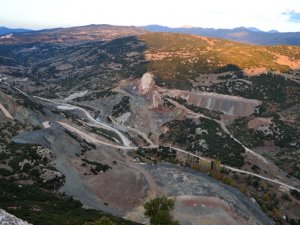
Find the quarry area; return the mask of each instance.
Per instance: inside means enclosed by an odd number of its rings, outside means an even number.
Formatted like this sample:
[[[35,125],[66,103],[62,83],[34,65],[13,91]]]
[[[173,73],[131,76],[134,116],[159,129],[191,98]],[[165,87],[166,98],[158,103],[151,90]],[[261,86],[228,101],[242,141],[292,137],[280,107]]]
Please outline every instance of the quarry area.
[[[0,222],[11,224],[24,223],[11,215],[37,225],[51,225],[64,224],[81,225],[107,216],[118,225],[129,225],[151,224],[149,218],[145,217],[145,203],[164,195],[175,202],[170,215],[182,225],[254,225],[266,224],[295,225],[300,223],[300,117],[299,113],[300,105],[300,56],[298,47],[286,46],[262,46],[250,45],[218,39],[178,33],[149,32],[141,28],[104,25],[90,25],[81,27],[55,29],[0,36],[0,209]]]
[[[25,159],[17,164],[22,172],[25,165],[29,167],[38,167],[39,179],[26,174],[18,177],[18,181],[21,185],[39,182],[49,185],[55,183],[54,189],[81,202],[84,207],[98,210],[133,221],[141,223],[149,223],[143,214],[143,205],[147,200],[160,196],[167,196],[175,200],[175,207],[171,214],[183,225],[205,224],[210,225],[237,224],[262,225],[273,224],[272,220],[260,209],[259,198],[255,198],[255,186],[241,194],[245,182],[259,186],[261,192],[265,189],[276,191],[278,196],[289,195],[290,191],[299,191],[300,181],[288,175],[271,161],[247,146],[243,145],[233,133],[231,128],[235,119],[248,117],[259,112],[262,101],[243,97],[197,90],[191,91],[161,87],[155,83],[155,74],[145,73],[141,79],[132,79],[122,80],[115,89],[103,90],[83,90],[62,95],[58,98],[38,97],[23,91],[10,81],[1,83],[0,96],[0,115],[2,126],[12,122],[15,126],[11,133],[3,133],[3,143],[0,147],[0,152],[8,153],[5,149],[9,140],[19,145],[37,145],[36,150],[44,162]],[[249,128],[259,130],[268,134],[274,131],[271,119],[255,117],[246,124]],[[299,207],[299,200],[291,200],[289,206],[282,206],[284,215],[300,216],[293,208]],[[221,154],[214,152],[216,142],[222,145],[227,152]],[[226,174],[222,174],[220,167],[214,167],[217,158],[221,161]],[[231,179],[239,180],[242,186],[234,186]],[[14,170],[7,162],[3,169],[10,171]],[[298,141],[288,143],[298,146]],[[18,125],[19,122],[27,125]]]

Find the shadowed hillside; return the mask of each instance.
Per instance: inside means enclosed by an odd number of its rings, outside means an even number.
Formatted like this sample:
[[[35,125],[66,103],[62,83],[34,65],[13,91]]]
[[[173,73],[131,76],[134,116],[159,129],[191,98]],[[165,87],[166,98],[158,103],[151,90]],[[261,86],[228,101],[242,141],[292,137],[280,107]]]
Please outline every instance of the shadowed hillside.
[[[106,72],[129,76],[139,77],[147,70],[154,73],[160,83],[168,81],[168,86],[184,88],[190,88],[192,81],[201,75],[208,74],[216,74],[233,73],[239,76],[252,76],[270,72],[281,73],[290,73],[295,79],[300,68],[300,47],[278,46],[271,47],[247,45],[224,40],[183,34],[165,33],[149,33],[133,37],[124,37],[112,40],[106,40],[119,36],[124,36],[144,33],[140,29],[108,26],[91,26],[84,27],[60,29],[22,34],[11,39],[22,44],[6,45],[0,45],[0,73],[9,74],[16,76],[29,76],[36,80],[43,78],[50,78],[64,80],[91,76]],[[31,42],[24,45],[28,38]],[[76,42],[72,46],[69,42]]]

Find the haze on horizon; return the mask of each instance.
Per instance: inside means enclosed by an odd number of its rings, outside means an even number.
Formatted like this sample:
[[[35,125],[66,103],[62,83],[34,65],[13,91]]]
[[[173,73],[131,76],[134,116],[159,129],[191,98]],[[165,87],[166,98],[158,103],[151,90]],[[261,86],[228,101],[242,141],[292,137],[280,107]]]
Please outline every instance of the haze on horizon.
[[[300,31],[300,0],[274,0],[270,1],[252,0],[243,1],[237,0],[205,0],[164,1],[154,0],[150,1],[136,0],[129,0],[125,1],[119,0],[102,1],[96,0],[25,0],[1,0],[0,17],[0,26],[5,26],[13,28],[25,28],[38,29],[58,27],[66,27],[93,24],[129,25],[142,26],[152,24],[158,24],[173,27],[192,26],[196,27],[231,28],[243,26],[248,27],[256,27],[264,31],[275,30],[283,32],[293,32]]]

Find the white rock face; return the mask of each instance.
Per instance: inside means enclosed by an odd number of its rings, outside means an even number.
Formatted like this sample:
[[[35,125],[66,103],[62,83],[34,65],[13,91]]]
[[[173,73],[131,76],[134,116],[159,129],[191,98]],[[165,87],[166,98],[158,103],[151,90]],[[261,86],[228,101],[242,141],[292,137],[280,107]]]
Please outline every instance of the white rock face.
[[[144,74],[141,79],[140,82],[138,89],[140,94],[144,94],[143,95],[149,92],[154,83],[153,76],[153,74],[152,74],[148,72]]]
[[[248,99],[240,97],[214,93],[204,92],[192,92],[177,90],[168,90],[167,94],[171,97],[186,99],[187,103],[206,108],[212,110],[223,112],[225,114],[233,116],[248,116],[254,113],[256,107],[262,103],[260,101],[253,99]]]
[[[70,101],[79,97],[82,97],[88,93],[88,90],[84,90],[86,91],[83,91],[72,94],[64,99],[64,101]]]
[[[43,170],[42,168],[42,172],[40,176],[44,181],[48,181],[53,180],[53,179],[62,177],[63,175],[57,171],[55,171],[44,168]]]
[[[0,224],[3,225],[33,225],[28,223],[27,222],[20,219],[8,213],[4,210],[0,209]]]
[[[117,118],[117,123],[119,124],[123,124],[130,118],[131,114],[130,112],[127,112],[121,115],[121,116]]]

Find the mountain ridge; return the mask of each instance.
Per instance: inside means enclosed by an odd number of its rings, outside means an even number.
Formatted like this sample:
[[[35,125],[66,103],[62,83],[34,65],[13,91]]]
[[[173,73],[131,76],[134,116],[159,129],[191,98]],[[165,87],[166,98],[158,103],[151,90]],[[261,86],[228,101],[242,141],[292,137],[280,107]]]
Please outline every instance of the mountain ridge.
[[[208,28],[187,26],[179,27],[170,27],[156,24],[143,26],[122,26],[106,24],[89,24],[89,25],[66,27],[60,27],[36,30],[25,29],[21,28],[15,29],[4,27],[0,27],[0,36],[9,34],[14,33],[17,37],[21,37],[26,34],[32,37],[35,35],[43,35],[46,31],[49,36],[49,32],[52,32],[52,35],[58,35],[62,32],[70,31],[69,32],[80,30],[85,30],[90,32],[90,34],[86,33],[84,35],[96,35],[94,31],[98,29],[103,29],[106,33],[108,29],[120,29],[127,30],[127,35],[131,33],[133,35],[149,32],[165,32],[180,33],[191,34],[215,38],[220,38],[224,39],[238,42],[242,43],[260,45],[291,45],[300,46],[300,32],[280,32],[276,30],[263,31],[255,27],[245,27],[243,26],[230,29],[222,28]],[[117,35],[112,38],[121,37]]]
[[[210,37],[217,38],[223,38],[223,39],[235,41],[243,43],[261,45],[300,45],[300,32],[279,32],[275,30],[266,31],[262,31],[254,27],[239,27],[231,29],[225,29],[205,28],[199,27],[185,28],[187,27],[174,28],[158,25],[149,25],[147,26],[143,26],[143,28],[149,31],[154,32],[171,32],[180,33],[193,34]]]
[[[13,33],[19,33],[32,31],[33,30],[21,28],[9,28],[4,26],[0,26],[0,35],[3,35]]]
[[[116,26],[105,24],[96,25],[92,24],[90,25],[73,27],[63,28],[53,28],[34,31],[25,32],[21,33],[17,33],[7,36],[0,36],[0,44],[10,44],[40,42],[55,42],[59,43],[64,42],[73,42],[91,41],[110,40],[118,38],[127,36],[131,36],[143,34],[149,32],[142,28],[131,26]]]

